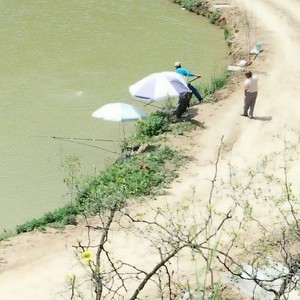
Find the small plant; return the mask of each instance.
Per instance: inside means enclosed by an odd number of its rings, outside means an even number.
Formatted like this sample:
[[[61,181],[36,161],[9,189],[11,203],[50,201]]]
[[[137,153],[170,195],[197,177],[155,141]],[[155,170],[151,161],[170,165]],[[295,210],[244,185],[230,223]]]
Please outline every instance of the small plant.
[[[217,9],[215,10],[211,13],[209,17],[209,21],[213,24],[217,24],[216,23],[220,17],[221,15],[221,14],[220,10]]]
[[[184,8],[189,9],[187,10],[192,11],[198,4],[203,2],[203,0],[173,0],[173,2],[179,4]]]
[[[231,36],[228,26],[225,25],[223,28],[223,35],[226,42],[229,42],[231,40]]]
[[[73,156],[69,155],[70,156],[67,156],[62,166],[65,175],[64,182],[67,186],[69,190],[70,198],[71,203],[75,198],[76,192],[77,194],[79,183],[80,185],[79,175],[81,170],[81,166],[79,158],[77,156]]]
[[[224,70],[221,74],[217,76],[214,74],[212,75],[210,80],[208,84],[199,87],[199,88],[205,99],[205,102],[210,102],[209,99],[211,96],[213,94],[218,90],[225,86],[226,85],[228,81],[229,75],[227,70]]]
[[[153,136],[156,136],[163,133],[167,130],[168,126],[168,121],[166,113],[159,111],[158,111],[151,114],[150,115],[146,120],[142,120],[137,123],[136,128],[136,137],[142,139],[149,138]]]

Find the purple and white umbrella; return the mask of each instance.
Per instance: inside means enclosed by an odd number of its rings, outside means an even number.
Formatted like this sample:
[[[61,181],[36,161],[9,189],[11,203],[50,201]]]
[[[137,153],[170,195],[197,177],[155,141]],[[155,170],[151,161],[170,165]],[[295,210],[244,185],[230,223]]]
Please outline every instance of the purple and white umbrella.
[[[139,99],[151,102],[152,101],[158,101],[163,100],[168,98],[179,97],[179,95],[183,94],[187,92],[191,92],[186,83],[183,77],[179,74],[175,72],[163,71],[165,72],[153,73],[130,86],[129,89],[131,95],[138,99]]]

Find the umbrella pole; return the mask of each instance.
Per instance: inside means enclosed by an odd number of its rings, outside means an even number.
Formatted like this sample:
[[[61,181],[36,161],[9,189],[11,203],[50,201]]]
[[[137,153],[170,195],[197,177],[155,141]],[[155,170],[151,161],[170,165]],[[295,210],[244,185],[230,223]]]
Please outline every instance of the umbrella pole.
[[[122,123],[123,127],[122,125],[123,129],[123,135],[124,139],[123,140],[123,144],[126,151],[127,144],[126,143],[125,127],[124,122],[123,121]]]
[[[125,132],[124,123],[122,120],[122,125],[123,137],[123,141],[121,138],[121,126],[119,122],[119,144],[120,151],[121,155],[124,149],[127,150],[126,149],[126,137]],[[122,148],[122,142],[123,144],[124,148],[123,150]]]
[[[122,155],[121,139],[121,127],[119,126],[121,126],[119,122],[118,138],[119,142],[119,150]]]
[[[167,121],[166,125],[167,123],[166,127],[167,127],[165,131],[165,147],[166,149],[167,139],[167,133],[169,126],[169,115],[167,115]]]

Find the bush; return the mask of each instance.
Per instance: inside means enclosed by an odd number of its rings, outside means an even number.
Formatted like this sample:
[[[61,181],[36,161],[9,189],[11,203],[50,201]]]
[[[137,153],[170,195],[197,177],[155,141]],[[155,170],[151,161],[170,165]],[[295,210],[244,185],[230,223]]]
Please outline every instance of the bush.
[[[45,214],[40,218],[34,219],[27,222],[23,224],[19,225],[16,226],[16,230],[18,234],[22,232],[27,232],[32,231],[36,229],[43,230],[45,227],[50,225],[55,224],[55,226],[74,225],[76,224],[76,216],[78,215],[79,211],[77,207],[72,204],[68,204],[63,207],[57,209],[52,212],[49,212]]]
[[[168,126],[168,121],[167,117],[165,113],[160,111],[158,111],[149,115],[149,116],[146,120],[142,120],[137,123],[136,128],[136,137],[141,139],[149,137],[156,136],[163,133],[167,130]]]
[[[202,0],[173,0],[173,2],[179,4],[183,7],[189,10],[190,11],[191,11],[199,4],[205,2]]]
[[[144,196],[152,194],[155,194],[155,188],[158,188],[171,181],[175,176],[176,168],[184,161],[181,157],[169,148],[157,149],[150,153],[145,153],[135,156],[133,156],[128,159],[116,162],[97,177],[91,178],[87,181],[85,187],[78,195],[76,199],[78,204],[83,211],[93,213],[108,209],[118,209],[125,205],[126,199],[130,197]]]
[[[229,42],[231,38],[231,35],[228,27],[226,26],[224,26],[223,29],[223,34],[225,41]]]
[[[220,18],[221,14],[220,10],[216,9],[218,10],[215,10],[211,13],[209,17],[209,21],[213,24],[215,24],[218,20]]]

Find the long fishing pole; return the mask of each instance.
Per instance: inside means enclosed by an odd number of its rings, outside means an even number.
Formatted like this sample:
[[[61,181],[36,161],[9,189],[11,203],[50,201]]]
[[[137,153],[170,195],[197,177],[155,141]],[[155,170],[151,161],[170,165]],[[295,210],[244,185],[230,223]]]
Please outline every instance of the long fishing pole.
[[[152,103],[154,102],[150,102],[143,105],[145,106],[143,107],[148,106],[155,107],[156,108],[160,108],[158,109],[162,108],[153,104]]]
[[[202,77],[200,74],[199,76],[197,76],[191,80],[187,82],[190,83]]]
[[[143,105],[144,107],[149,106],[157,108],[161,109],[159,108],[162,108],[151,103],[155,102],[153,100],[149,102],[148,102]],[[140,99],[139,99],[135,99],[133,100],[140,101]],[[150,100],[152,99],[147,99]]]
[[[77,140],[81,140],[81,139],[82,138],[68,138],[53,136],[40,136],[38,137],[48,138],[52,138],[58,140],[64,141],[66,142],[70,142],[86,146],[93,148],[99,149],[105,151],[116,154],[119,152],[114,151],[101,147],[84,143],[82,142],[77,141]],[[82,139],[82,140],[97,140],[102,141],[101,139]],[[112,140],[106,140],[109,141],[114,141]]]
[[[64,140],[76,140],[89,141],[93,141],[110,142],[117,142],[116,140],[108,139],[91,138],[87,138],[71,137],[55,136],[40,136],[38,137],[48,138]]]
[[[90,147],[99,149],[105,151],[116,154],[119,152],[114,151],[104,148],[97,146],[91,145],[84,143],[73,140],[65,139],[59,139],[65,141],[65,142],[69,142],[78,144]]]

